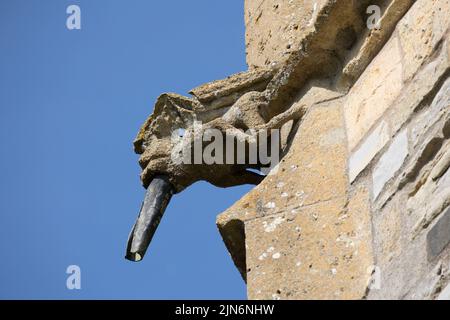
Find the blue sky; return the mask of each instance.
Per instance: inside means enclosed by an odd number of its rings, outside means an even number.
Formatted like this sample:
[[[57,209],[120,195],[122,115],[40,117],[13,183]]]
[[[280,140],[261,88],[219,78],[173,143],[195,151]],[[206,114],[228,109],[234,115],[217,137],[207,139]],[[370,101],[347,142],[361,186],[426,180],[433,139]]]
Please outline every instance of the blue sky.
[[[55,299],[174,299],[245,299],[245,285],[233,264],[215,226],[215,217],[249,190],[250,186],[220,189],[202,182],[173,197],[144,260],[138,264],[123,259],[128,234],[137,216],[144,193],[139,180],[138,156],[133,153],[132,142],[140,126],[152,110],[155,99],[163,92],[187,93],[193,87],[246,69],[244,39],[243,1],[204,0],[186,1],[110,0],[0,0],[0,144],[1,148],[0,211],[0,298]],[[72,4],[80,5],[82,15],[82,29],[69,31],[66,27],[66,7]],[[67,290],[66,285],[66,267],[73,264],[81,267],[81,290]]]

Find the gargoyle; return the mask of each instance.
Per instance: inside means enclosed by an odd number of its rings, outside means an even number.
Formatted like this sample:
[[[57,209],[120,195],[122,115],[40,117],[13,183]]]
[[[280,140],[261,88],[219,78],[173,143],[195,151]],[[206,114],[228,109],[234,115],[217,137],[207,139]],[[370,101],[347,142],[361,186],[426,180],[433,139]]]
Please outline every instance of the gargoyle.
[[[271,147],[271,153],[281,153],[285,146],[279,143],[279,135],[271,134],[291,120],[299,119],[306,111],[305,105],[294,106],[286,110],[278,110],[270,105],[267,90],[267,86],[276,73],[276,68],[259,69],[237,74],[226,79],[213,82],[191,90],[192,98],[185,97],[175,94],[163,94],[157,100],[153,113],[143,125],[134,143],[135,152],[141,155],[139,161],[142,171],[141,180],[147,191],[138,219],[129,237],[126,258],[133,261],[140,261],[143,257],[169,201],[172,196],[197,181],[203,180],[219,187],[227,187],[245,184],[258,184],[265,176],[254,171],[260,171],[268,165],[267,159],[262,159],[259,154],[252,161],[250,151],[252,146],[264,144]],[[214,142],[225,143],[229,141],[240,142],[245,148],[244,154],[239,155],[237,145],[225,151],[224,157],[214,161],[196,162],[196,144],[203,151],[212,141],[204,138],[212,130],[221,134],[214,137]],[[267,134],[260,135],[261,131]]]

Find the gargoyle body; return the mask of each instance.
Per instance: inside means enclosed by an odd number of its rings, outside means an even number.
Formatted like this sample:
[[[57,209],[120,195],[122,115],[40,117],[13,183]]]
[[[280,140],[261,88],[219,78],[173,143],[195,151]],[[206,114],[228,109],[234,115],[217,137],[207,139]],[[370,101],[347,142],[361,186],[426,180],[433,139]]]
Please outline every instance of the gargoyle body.
[[[276,68],[270,69],[258,69],[242,73],[201,86],[191,91],[193,98],[172,94],[163,94],[157,100],[153,113],[143,125],[134,143],[135,152],[141,155],[139,161],[142,170],[141,179],[144,186],[148,191],[138,219],[130,235],[126,258],[137,262],[142,259],[172,194],[177,193],[197,181],[203,180],[219,187],[227,187],[245,184],[258,184],[265,176],[256,172],[273,167],[278,163],[267,163],[267,158],[261,157],[258,151],[254,157],[250,151],[254,145],[256,150],[261,144],[269,147],[271,155],[282,153],[286,146],[280,140],[279,129],[288,122],[299,118],[305,113],[305,106],[294,106],[287,110],[275,110],[268,102],[267,86],[276,72]],[[230,147],[221,148],[224,156],[208,162],[196,159],[200,149],[200,158],[205,150],[212,142],[225,145],[230,141],[237,142]],[[238,150],[238,145],[245,147]],[[212,133],[213,137],[205,138]]]

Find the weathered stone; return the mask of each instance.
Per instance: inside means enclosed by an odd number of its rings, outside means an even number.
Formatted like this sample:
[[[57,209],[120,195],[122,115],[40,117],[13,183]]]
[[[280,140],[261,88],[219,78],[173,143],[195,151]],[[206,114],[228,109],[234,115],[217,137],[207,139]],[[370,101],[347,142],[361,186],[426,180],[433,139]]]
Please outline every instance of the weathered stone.
[[[411,79],[423,64],[425,60],[429,58],[435,50],[439,42],[447,31],[450,23],[450,17],[448,13],[450,10],[450,4],[448,0],[418,0],[412,7],[398,25],[399,40],[403,50],[404,59],[403,74],[403,78],[406,82]]]
[[[408,210],[413,214],[417,221],[413,228],[412,238],[418,237],[422,231],[430,225],[436,216],[440,214],[450,203],[450,170],[447,170],[446,174],[436,183],[429,180],[420,188],[416,195],[408,200],[407,205]],[[430,201],[431,194],[433,201]]]
[[[373,222],[376,227],[376,233],[374,236],[374,240],[378,253],[379,253],[377,263],[380,266],[388,265],[390,261],[397,258],[401,254],[402,244],[402,233],[404,225],[405,208],[400,198],[395,198],[386,205],[377,215],[373,217]]]
[[[450,100],[450,79],[447,79],[442,86],[439,91],[434,98],[430,106],[424,108],[423,112],[417,115],[415,120],[410,127],[411,127],[411,141],[413,141],[413,147],[419,146],[419,143],[423,142],[423,138],[427,136],[426,133],[442,118],[444,114],[449,112]]]
[[[450,146],[449,136],[443,136],[447,123],[450,123],[450,109],[439,120],[432,129],[427,131],[427,135],[420,148],[418,148],[418,153],[412,161],[412,164],[406,168],[405,175],[403,180],[410,181],[414,181],[407,202],[408,212],[415,220],[412,237],[415,238],[421,234],[446,207],[450,205],[450,163],[448,154]],[[431,196],[434,201],[429,201]],[[436,122],[435,119],[431,122]]]
[[[374,170],[373,177],[373,196],[374,200],[378,197],[384,186],[394,175],[401,167],[405,160],[408,155],[408,135],[406,129],[400,133],[396,137],[387,151],[383,154]]]
[[[405,85],[400,95],[394,104],[394,107],[390,108],[384,116],[390,122],[392,131],[395,132],[400,129],[417,110],[427,107],[450,73],[450,57],[449,36],[447,33],[442,40],[441,46],[437,47],[432,56],[428,59],[426,64],[415,74],[414,78]]]
[[[402,87],[402,68],[401,53],[397,38],[394,35],[385,46],[377,57],[375,58],[349,92],[345,105],[345,116],[350,150],[353,151],[373,125],[380,117],[393,103],[399,94]]]
[[[450,208],[448,208],[439,219],[429,232],[427,236],[427,241],[429,258],[433,259],[439,255],[445,248],[450,242]]]
[[[366,139],[362,144],[351,156],[349,160],[349,176],[350,182],[353,182],[360,172],[364,170],[365,168],[371,161],[375,156],[384,146],[388,141],[390,136],[389,133],[389,128],[388,124],[383,120],[373,131]]]
[[[430,174],[432,180],[436,181],[437,180],[441,178],[450,167],[450,149],[449,149],[444,153],[443,153],[442,157],[438,158],[438,161],[433,169]]]
[[[355,53],[344,68],[343,73],[342,85],[345,85],[345,81],[349,79],[352,84],[360,76],[371,61],[379,53],[386,41],[391,35],[399,20],[411,6],[415,0],[394,0],[387,3],[387,6],[382,15],[379,21],[380,28],[371,29],[365,30],[368,34],[360,44],[358,48],[354,49]]]
[[[247,269],[248,295],[250,299],[358,299],[363,297],[370,277],[366,270],[372,264],[367,233],[370,229],[369,224],[362,223],[364,217],[349,215],[345,207],[345,196],[325,202],[321,202],[308,208],[300,208],[297,214],[279,214],[275,216],[254,219],[246,222]],[[363,198],[359,199],[355,198],[355,206],[363,205],[367,202]]]

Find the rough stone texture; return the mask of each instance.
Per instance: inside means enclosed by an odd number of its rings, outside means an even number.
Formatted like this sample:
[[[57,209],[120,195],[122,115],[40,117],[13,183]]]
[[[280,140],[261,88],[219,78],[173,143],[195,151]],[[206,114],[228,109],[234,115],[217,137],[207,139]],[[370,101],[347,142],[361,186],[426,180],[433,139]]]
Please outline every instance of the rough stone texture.
[[[136,151],[141,154],[142,180],[145,186],[155,172],[167,174],[179,192],[195,181],[204,180],[223,187],[245,183],[259,184],[217,218],[218,228],[235,264],[248,286],[248,296],[252,299],[441,299],[449,297],[450,270],[450,247],[448,243],[450,231],[446,232],[450,203],[450,5],[448,0],[416,0],[347,1],[343,0],[304,1],[245,0],[245,13],[247,57],[249,71],[203,85],[191,91],[192,98],[167,93],[158,99],[153,114],[144,125],[135,142]],[[246,139],[238,129],[282,128],[282,162],[263,179],[247,173],[248,166],[237,167],[219,164],[182,167],[168,160],[170,132],[178,127],[186,130],[186,148],[192,144],[194,119],[203,121],[207,128],[230,129],[236,138]],[[367,30],[365,10],[369,4],[381,6],[380,30]]]
[[[250,68],[265,66],[285,60],[286,60],[291,52],[298,51],[300,42],[299,40],[314,28],[314,23],[319,11],[328,0],[295,0],[287,1],[265,0],[256,0],[254,1],[245,1],[246,46],[247,58],[247,62]]]
[[[371,1],[370,5],[378,5],[382,10],[382,15],[379,22],[381,28],[376,28],[371,30],[367,29],[366,31],[368,34],[358,46],[354,49],[356,53],[351,58],[343,71],[344,79],[350,79],[354,81],[356,79],[363,73],[365,68],[384,46],[385,42],[384,42],[390,35],[399,20],[407,11],[415,0],[395,0],[393,1]],[[361,2],[364,8],[369,5]]]
[[[384,190],[372,206],[373,239],[375,260],[381,271],[382,279],[380,288],[370,290],[367,297],[371,299],[435,299],[446,295],[445,290],[449,282],[449,249],[447,239],[449,232],[442,231],[445,224],[444,214],[450,203],[450,161],[449,157],[450,143],[449,138],[450,110],[448,70],[449,66],[448,31],[448,14],[450,8],[448,1],[417,1],[413,7],[400,22],[395,33],[399,37],[403,52],[403,76],[404,84],[399,96],[381,118],[390,124],[393,140],[397,139],[402,132],[408,132],[410,137],[408,144],[409,156],[396,173],[390,175],[390,182],[384,186]],[[357,183],[371,185],[371,181],[362,176]],[[407,32],[403,29],[407,25],[416,30]],[[401,152],[391,151],[402,159]],[[447,17],[435,19],[444,12]],[[381,153],[389,152],[387,147]]]
[[[249,91],[263,91],[269,82],[273,77],[276,69],[272,68],[261,68],[247,72],[244,72],[231,76],[226,79],[216,81],[202,85],[190,91],[207,109],[215,109],[229,106],[236,102],[242,95]]]
[[[403,77],[404,80],[410,80],[427,59],[431,57],[441,39],[448,30],[450,19],[448,12],[450,5],[448,0],[431,0],[427,1],[417,1],[398,25],[398,31],[400,43],[402,47],[404,56]]]

